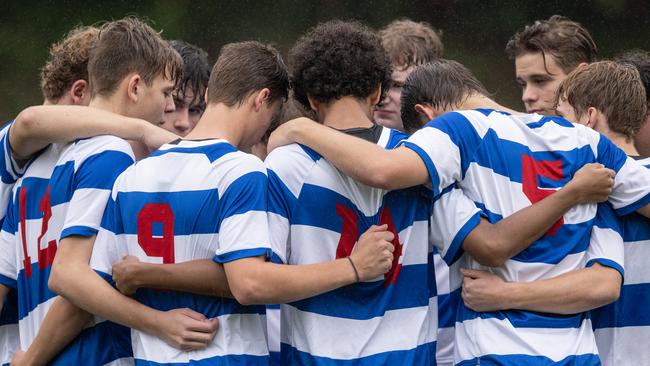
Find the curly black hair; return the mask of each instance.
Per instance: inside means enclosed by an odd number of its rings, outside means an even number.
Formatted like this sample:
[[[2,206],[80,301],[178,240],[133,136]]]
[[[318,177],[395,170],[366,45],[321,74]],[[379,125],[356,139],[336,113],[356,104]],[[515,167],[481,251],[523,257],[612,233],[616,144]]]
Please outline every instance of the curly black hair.
[[[308,96],[319,102],[326,102],[346,96],[355,96],[361,98],[367,98],[378,86],[382,86],[382,99],[390,84],[391,66],[378,34],[369,28],[356,21],[333,20],[318,25],[299,38],[289,53],[289,68],[291,73],[295,98],[309,110]]]

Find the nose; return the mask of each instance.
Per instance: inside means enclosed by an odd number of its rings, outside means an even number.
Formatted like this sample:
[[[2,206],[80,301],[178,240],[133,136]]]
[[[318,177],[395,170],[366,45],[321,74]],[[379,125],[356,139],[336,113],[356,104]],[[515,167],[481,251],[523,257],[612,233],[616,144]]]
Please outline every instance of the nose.
[[[189,108],[183,108],[178,110],[175,117],[173,126],[177,130],[178,134],[183,136],[188,133],[191,127],[189,116]]]
[[[175,104],[172,96],[170,95],[165,98],[165,113],[175,112]]]
[[[525,103],[531,103],[537,101],[538,97],[538,93],[537,92],[534,88],[529,85],[528,85],[523,89],[522,100]]]

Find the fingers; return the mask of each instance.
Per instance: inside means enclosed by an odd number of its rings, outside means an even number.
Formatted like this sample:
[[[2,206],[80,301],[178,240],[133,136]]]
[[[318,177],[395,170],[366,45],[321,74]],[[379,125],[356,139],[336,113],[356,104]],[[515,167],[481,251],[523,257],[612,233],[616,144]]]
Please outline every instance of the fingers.
[[[464,268],[460,268],[460,272],[466,277],[472,278],[472,279],[481,277],[481,276],[483,273],[483,271],[477,270],[468,269]]]
[[[208,319],[202,314],[194,311],[188,308],[184,308],[179,310],[180,313],[194,320],[200,321],[204,321]]]
[[[367,233],[374,232],[385,231],[388,229],[388,225],[386,224],[382,224],[384,225],[373,225],[365,232]]]

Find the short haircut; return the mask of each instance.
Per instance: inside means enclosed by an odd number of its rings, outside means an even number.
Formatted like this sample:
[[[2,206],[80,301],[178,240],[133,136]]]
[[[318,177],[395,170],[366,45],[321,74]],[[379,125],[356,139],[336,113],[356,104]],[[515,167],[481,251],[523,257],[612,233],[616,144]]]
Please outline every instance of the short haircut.
[[[157,76],[161,75],[168,80],[178,81],[182,72],[182,60],[180,56],[159,34],[143,21],[134,17],[127,17],[119,20],[108,22],[101,26],[98,40],[91,54],[88,66],[92,95],[110,96],[115,92],[121,81],[131,73],[138,73],[147,85],[150,85]]]
[[[639,72],[631,65],[621,64],[611,61],[601,61],[576,69],[559,85],[556,100],[565,100],[573,107],[576,117],[582,116],[589,107],[594,107],[607,117],[609,129],[632,139],[643,124],[646,111],[645,91],[640,79]]]
[[[598,51],[595,43],[588,31],[580,24],[560,15],[553,15],[547,20],[538,20],[534,24],[526,26],[515,34],[508,42],[506,46],[506,52],[510,58],[514,59],[523,54],[541,52],[546,66],[546,55],[551,54],[562,70],[567,74],[581,63],[590,63],[596,61],[598,55]]]
[[[208,85],[210,73],[210,66],[208,62],[208,56],[206,51],[196,46],[180,40],[173,40],[168,42],[181,57],[183,62],[183,67],[182,78],[177,84],[178,95],[181,99],[185,99],[185,93],[190,90],[194,93],[193,98],[189,103],[191,105],[198,101],[204,108],[205,100],[205,91]]]
[[[391,69],[389,61],[378,34],[374,31],[356,21],[333,20],[318,25],[299,38],[289,53],[289,61],[293,82],[295,97],[305,108],[310,109],[308,96],[319,102],[327,102],[347,96],[366,98],[378,87],[382,86],[382,95],[390,84]]]
[[[427,22],[417,22],[407,19],[400,19],[392,22],[380,31],[382,42],[392,65],[401,69],[406,69],[412,66],[416,66],[430,62],[443,56],[442,32],[434,29]]]
[[[287,98],[289,83],[288,71],[285,64],[277,50],[271,46],[252,41],[227,44],[222,47],[218,58],[211,72],[208,88],[208,104],[217,103],[223,103],[230,107],[239,106],[252,94],[256,91],[266,88],[270,90],[269,102]]]
[[[643,50],[637,49],[624,52],[615,57],[615,61],[619,63],[632,65],[636,68],[640,75],[640,77],[645,89],[647,106],[650,107],[650,52]]]
[[[401,94],[401,117],[406,131],[413,131],[419,129],[421,125],[419,114],[415,109],[415,104],[428,104],[437,109],[445,110],[449,108],[454,108],[462,103],[469,97],[475,94],[489,96],[488,92],[478,79],[473,75],[471,71],[457,61],[443,59],[439,59],[429,63],[416,67],[407,78]]]
[[[41,70],[41,88],[44,98],[49,101],[57,102],[77,80],[84,80],[88,81],[88,63],[90,52],[98,38],[99,29],[91,26],[82,26],[72,30],[60,41],[54,44],[50,47],[48,59]]]

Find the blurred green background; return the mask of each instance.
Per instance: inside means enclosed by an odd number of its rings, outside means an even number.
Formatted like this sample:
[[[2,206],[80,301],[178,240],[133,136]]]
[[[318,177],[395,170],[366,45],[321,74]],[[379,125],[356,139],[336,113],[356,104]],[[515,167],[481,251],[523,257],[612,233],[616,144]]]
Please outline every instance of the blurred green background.
[[[39,70],[46,59],[49,45],[59,39],[70,29],[78,24],[89,25],[104,20],[116,19],[126,15],[137,15],[148,18],[156,29],[162,29],[164,38],[185,40],[203,48],[209,53],[211,64],[215,59],[221,46],[229,42],[244,40],[256,40],[275,44],[284,55],[301,33],[319,22],[334,18],[358,19],[377,30],[396,18],[407,17],[417,21],[426,21],[442,31],[446,57],[458,60],[473,70],[480,79],[499,101],[516,109],[522,109],[519,89],[514,80],[514,65],[504,54],[505,43],[514,32],[537,19],[544,19],[554,14],[561,14],[580,22],[590,30],[599,48],[601,57],[610,57],[623,50],[631,48],[650,49],[650,0],[604,0],[582,1],[464,0],[364,1],[342,0],[301,1],[285,0],[263,1],[239,0],[202,1],[177,0],[153,1],[1,1],[0,15],[0,121],[8,121],[25,106],[42,103],[39,87]]]

